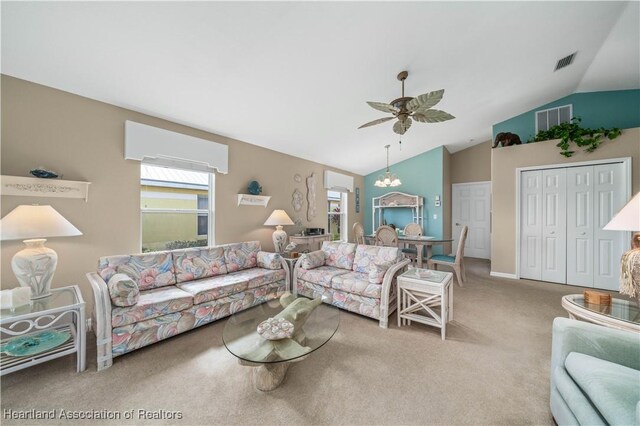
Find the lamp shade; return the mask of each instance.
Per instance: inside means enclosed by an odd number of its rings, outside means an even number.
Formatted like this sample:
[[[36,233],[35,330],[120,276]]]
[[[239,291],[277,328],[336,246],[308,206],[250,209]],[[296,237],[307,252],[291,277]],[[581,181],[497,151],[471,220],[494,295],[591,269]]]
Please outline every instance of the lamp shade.
[[[49,205],[20,205],[5,216],[0,222],[1,240],[19,240],[40,238],[70,236],[77,236],[83,234],[78,229],[53,208]]]
[[[264,225],[268,226],[287,225],[294,225],[294,223],[287,214],[284,210],[276,209],[272,213],[265,222]]]
[[[633,231],[640,231],[640,191],[619,211],[603,229],[606,230]]]

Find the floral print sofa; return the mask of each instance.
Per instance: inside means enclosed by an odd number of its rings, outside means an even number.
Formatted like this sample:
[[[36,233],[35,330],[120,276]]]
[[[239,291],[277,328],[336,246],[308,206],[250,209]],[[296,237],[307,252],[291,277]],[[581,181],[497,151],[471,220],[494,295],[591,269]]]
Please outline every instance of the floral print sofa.
[[[321,249],[304,255],[296,262],[293,275],[293,292],[312,298],[322,297],[324,302],[346,310],[379,320],[380,327],[387,328],[389,315],[396,309],[396,296],[395,277],[410,263],[397,247],[385,247],[325,241]]]
[[[253,241],[212,247],[195,248],[130,255],[109,256],[100,258],[97,271],[87,274],[95,297],[94,321],[97,339],[97,352],[98,371],[112,366],[113,358],[281,296],[289,287],[289,270],[286,263],[279,254],[263,252],[258,241]]]

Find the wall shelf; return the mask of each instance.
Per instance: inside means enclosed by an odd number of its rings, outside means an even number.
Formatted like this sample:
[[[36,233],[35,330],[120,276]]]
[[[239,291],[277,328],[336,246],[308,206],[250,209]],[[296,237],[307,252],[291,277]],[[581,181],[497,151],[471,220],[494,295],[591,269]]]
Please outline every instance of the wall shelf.
[[[383,222],[383,210],[389,208],[400,208],[411,209],[413,223],[417,223],[422,227],[424,232],[423,220],[424,210],[424,197],[400,192],[390,192],[381,196],[372,198],[372,228],[374,232]]]
[[[4,195],[67,198],[75,198],[84,199],[87,203],[90,182],[72,181],[56,179],[45,179],[28,177],[12,176],[0,176],[0,194]]]
[[[246,194],[237,194],[237,200],[238,206],[243,205],[262,206],[266,208],[271,197],[272,196],[265,196]]]

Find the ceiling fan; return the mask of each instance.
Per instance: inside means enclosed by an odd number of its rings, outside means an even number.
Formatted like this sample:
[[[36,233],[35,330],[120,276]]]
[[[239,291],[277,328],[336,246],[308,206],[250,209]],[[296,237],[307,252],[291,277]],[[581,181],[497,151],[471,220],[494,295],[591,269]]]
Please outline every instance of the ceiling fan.
[[[412,119],[420,122],[429,123],[442,122],[456,118],[448,113],[440,110],[432,109],[442,98],[444,93],[444,89],[439,90],[420,95],[416,97],[405,97],[404,92],[404,82],[408,75],[408,71],[401,71],[396,78],[402,82],[402,96],[388,104],[380,102],[367,102],[368,105],[377,110],[384,112],[393,114],[394,116],[377,119],[362,125],[358,128],[363,128],[383,123],[395,119],[399,120],[393,125],[393,131],[398,134],[403,135],[410,127],[412,123]]]

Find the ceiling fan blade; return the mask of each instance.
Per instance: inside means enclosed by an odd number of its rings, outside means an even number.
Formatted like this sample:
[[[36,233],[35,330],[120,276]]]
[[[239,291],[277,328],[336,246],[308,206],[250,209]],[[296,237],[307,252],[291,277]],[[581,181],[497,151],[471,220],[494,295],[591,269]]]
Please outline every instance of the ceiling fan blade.
[[[403,121],[398,120],[393,127],[393,131],[398,134],[403,135],[411,126],[412,122],[411,118],[408,117]]]
[[[399,112],[399,109],[395,107],[392,105],[380,102],[367,102],[368,105],[377,110],[384,112],[395,114]]]
[[[416,112],[411,116],[417,121],[427,123],[433,123],[446,121],[456,118],[449,113],[439,110],[429,109],[427,110],[420,110],[420,112]]]
[[[368,127],[386,122],[390,120],[392,120],[396,117],[387,117],[383,118],[380,118],[364,124],[357,128],[360,128],[358,129]]]
[[[410,111],[416,111],[420,109],[427,109],[432,107],[441,101],[444,93],[444,89],[431,92],[417,96],[407,103],[407,109]]]

